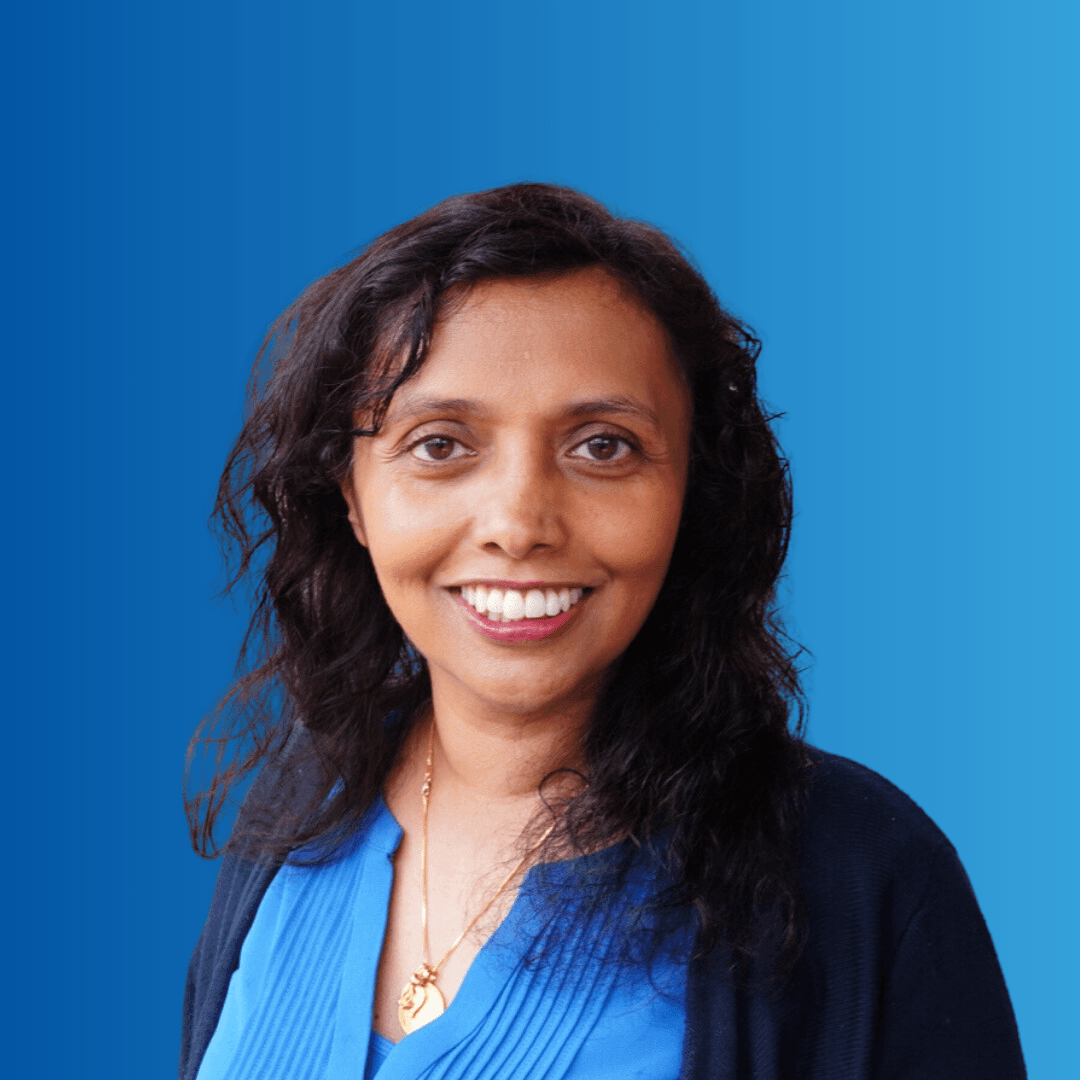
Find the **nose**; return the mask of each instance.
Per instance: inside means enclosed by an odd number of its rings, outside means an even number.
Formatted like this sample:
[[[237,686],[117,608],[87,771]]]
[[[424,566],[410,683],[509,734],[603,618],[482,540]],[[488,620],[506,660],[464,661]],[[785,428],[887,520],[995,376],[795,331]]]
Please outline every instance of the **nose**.
[[[475,541],[490,553],[501,552],[516,560],[522,560],[539,551],[559,548],[566,539],[563,515],[561,474],[553,462],[548,462],[540,447],[522,447],[499,455],[486,472],[485,482],[475,494],[477,499],[473,521]]]

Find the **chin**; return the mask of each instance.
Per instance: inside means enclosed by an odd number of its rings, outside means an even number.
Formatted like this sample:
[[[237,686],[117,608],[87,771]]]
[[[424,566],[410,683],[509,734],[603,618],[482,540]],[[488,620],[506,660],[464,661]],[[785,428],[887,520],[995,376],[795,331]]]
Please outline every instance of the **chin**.
[[[563,688],[547,691],[534,685],[525,690],[511,685],[496,687],[487,686],[474,688],[474,693],[491,707],[505,713],[523,715],[558,712],[562,706],[571,706],[582,699],[583,695],[580,690]]]
[[[538,677],[536,670],[515,672],[512,668],[490,678],[483,678],[483,672],[474,672],[472,678],[460,681],[467,692],[491,709],[509,714],[524,715],[560,711],[564,708],[576,712],[582,701],[594,699],[602,683],[602,676],[589,674],[573,680],[566,680],[564,671],[549,679]]]

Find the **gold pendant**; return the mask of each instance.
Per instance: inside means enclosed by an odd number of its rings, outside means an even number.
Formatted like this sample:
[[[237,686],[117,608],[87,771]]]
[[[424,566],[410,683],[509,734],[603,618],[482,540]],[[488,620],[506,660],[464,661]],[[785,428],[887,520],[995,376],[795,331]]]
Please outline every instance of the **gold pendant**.
[[[404,988],[398,1000],[398,1013],[399,1023],[406,1036],[444,1013],[446,1006],[445,1000],[435,984],[435,974],[426,962],[418,967]]]

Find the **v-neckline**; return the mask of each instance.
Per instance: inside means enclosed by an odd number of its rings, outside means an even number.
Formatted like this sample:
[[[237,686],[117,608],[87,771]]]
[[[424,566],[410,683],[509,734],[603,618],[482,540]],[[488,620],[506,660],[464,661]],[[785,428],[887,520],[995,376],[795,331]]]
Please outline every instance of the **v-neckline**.
[[[379,1070],[379,1080],[419,1076],[429,1064],[453,1050],[492,1012],[505,988],[552,912],[533,904],[538,879],[558,880],[590,863],[602,864],[615,856],[625,841],[599,851],[553,862],[536,864],[527,870],[509,910],[473,958],[458,989],[442,1015],[395,1042],[378,1033],[369,1023],[369,1046],[377,1035],[391,1046]],[[380,955],[385,941],[387,915],[394,874],[393,857],[405,832],[380,794],[367,839],[371,846],[385,854],[385,908],[374,968],[369,973],[372,1002]],[[525,946],[516,948],[515,935],[520,932]]]

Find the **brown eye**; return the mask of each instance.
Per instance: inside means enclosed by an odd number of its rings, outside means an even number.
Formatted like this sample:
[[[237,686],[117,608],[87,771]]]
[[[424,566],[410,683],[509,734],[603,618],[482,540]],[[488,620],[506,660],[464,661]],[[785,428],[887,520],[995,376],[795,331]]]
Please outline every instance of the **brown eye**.
[[[413,448],[413,454],[423,460],[435,462],[446,461],[456,456],[456,451],[460,446],[457,440],[443,436],[433,436],[422,441]]]
[[[612,435],[598,435],[587,440],[576,448],[590,460],[598,462],[608,462],[620,460],[626,456],[632,450],[626,439]]]

